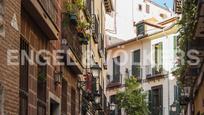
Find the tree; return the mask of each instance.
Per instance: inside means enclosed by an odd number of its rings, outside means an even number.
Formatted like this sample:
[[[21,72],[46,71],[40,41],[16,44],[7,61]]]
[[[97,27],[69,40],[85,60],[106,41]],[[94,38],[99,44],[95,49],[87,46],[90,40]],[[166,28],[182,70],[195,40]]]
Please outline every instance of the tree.
[[[143,91],[140,85],[140,84],[135,77],[130,77],[132,78],[126,79],[125,84],[126,82],[126,87],[125,91],[121,92],[118,92],[116,96],[118,107],[121,108],[125,109],[125,111],[126,111],[128,115],[148,115],[149,112],[147,102],[145,101],[146,95],[146,94],[141,91]]]

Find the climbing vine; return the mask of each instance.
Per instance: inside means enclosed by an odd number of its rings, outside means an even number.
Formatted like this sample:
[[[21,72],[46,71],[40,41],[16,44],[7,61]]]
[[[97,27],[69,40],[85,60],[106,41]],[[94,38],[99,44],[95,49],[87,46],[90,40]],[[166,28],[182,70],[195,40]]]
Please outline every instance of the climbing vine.
[[[194,33],[197,21],[196,16],[197,18],[197,5],[196,0],[186,0],[183,2],[182,11],[182,17],[178,24],[179,24],[179,28],[180,26],[178,33],[179,31],[178,42],[179,48],[180,50],[178,54],[177,54],[179,58],[182,54],[182,52],[186,52],[188,49],[188,43],[190,43],[194,36]],[[186,68],[187,68],[187,58],[185,54],[184,59],[179,59],[179,64],[178,62],[177,68],[174,72],[173,70],[173,74],[178,77],[178,80],[180,80],[180,76],[184,73]],[[181,60],[184,60],[183,64],[182,62],[181,64]]]

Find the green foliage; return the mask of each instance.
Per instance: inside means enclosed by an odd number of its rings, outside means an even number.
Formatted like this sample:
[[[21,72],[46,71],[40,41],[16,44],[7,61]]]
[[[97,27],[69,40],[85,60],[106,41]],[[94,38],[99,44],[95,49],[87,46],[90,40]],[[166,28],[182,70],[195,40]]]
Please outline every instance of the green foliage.
[[[76,0],[76,1],[72,3],[73,2],[69,3],[66,3],[65,7],[66,7],[68,13],[76,13],[80,10],[84,8],[83,1],[84,0]]]
[[[91,24],[85,21],[78,21],[78,24],[77,29],[81,31],[85,31],[91,28]]]
[[[182,13],[182,17],[178,24],[180,25],[179,32],[178,30],[179,34],[178,38],[179,40],[179,50],[184,52],[187,51],[187,44],[190,43],[194,36],[194,32],[196,25],[197,21],[196,16],[197,18],[197,5],[196,0],[185,0],[183,3]],[[187,66],[187,62],[182,63],[184,64],[180,63],[178,64],[176,68],[178,69],[171,73],[179,78],[184,73]],[[185,55],[184,60],[187,61],[187,57]]]
[[[126,82],[126,90],[123,92],[118,92],[116,96],[117,97],[117,101],[119,108],[124,108],[126,111],[128,115],[148,115],[149,112],[148,107],[148,106],[145,100],[146,96],[147,95],[142,92],[143,91],[140,85],[140,84],[135,77],[131,77],[130,79],[126,79],[125,84]]]

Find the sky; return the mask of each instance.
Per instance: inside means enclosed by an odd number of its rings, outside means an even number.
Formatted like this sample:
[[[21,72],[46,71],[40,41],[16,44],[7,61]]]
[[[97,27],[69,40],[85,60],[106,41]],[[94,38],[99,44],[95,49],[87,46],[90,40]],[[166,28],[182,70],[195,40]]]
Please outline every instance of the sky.
[[[173,7],[173,0],[151,0],[153,1],[161,5],[163,5],[166,1],[167,6],[172,9]]]

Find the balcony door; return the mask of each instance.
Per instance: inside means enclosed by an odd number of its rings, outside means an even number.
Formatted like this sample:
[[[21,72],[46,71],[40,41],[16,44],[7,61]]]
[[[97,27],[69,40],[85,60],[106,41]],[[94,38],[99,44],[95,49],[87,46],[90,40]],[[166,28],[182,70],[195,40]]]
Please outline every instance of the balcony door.
[[[113,82],[120,82],[120,56],[119,56],[115,58],[113,58]]]
[[[163,46],[161,41],[160,43],[158,43],[153,46],[154,48],[154,63],[155,65],[152,70],[153,74],[158,74],[162,72],[163,65],[162,67],[163,63]]]
[[[132,75],[139,78],[141,77],[140,72],[140,50],[137,50],[133,52],[133,56],[132,67]]]

